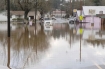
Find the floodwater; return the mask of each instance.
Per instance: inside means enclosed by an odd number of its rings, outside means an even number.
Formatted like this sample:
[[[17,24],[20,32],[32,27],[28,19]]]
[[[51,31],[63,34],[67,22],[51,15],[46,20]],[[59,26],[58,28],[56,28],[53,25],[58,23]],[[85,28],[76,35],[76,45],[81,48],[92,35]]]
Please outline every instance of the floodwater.
[[[57,22],[54,26],[54,29],[49,31],[45,31],[42,29],[37,29],[35,33],[34,28],[34,26],[29,27],[25,26],[16,26],[14,30],[12,27],[11,33],[11,37],[9,38],[7,38],[7,33],[6,29],[2,30],[0,30],[0,69],[105,69],[105,51],[104,47],[105,45],[105,41],[87,41],[79,38],[81,37],[73,33],[73,31],[69,29],[69,25],[67,24],[57,24]]]

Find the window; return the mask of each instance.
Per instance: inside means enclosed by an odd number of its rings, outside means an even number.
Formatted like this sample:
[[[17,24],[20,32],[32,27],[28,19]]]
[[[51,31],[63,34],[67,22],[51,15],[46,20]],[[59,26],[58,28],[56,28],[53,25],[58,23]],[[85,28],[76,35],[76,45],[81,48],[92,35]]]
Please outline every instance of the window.
[[[99,14],[103,14],[103,11],[99,11]]]

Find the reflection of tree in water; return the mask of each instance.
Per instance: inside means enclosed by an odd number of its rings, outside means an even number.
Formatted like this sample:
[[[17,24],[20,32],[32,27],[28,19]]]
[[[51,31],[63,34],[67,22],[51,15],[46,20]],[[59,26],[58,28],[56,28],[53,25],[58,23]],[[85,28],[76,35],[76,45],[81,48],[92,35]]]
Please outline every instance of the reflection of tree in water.
[[[35,60],[38,60],[40,56],[41,59],[43,55],[44,57],[44,52],[45,52],[47,48],[48,50],[48,40],[43,31],[42,30],[40,31],[39,32],[37,35],[34,35],[34,32],[31,31],[31,33],[27,28],[23,31],[21,28],[18,32],[17,30],[12,32],[11,41],[11,69],[12,67],[14,68],[18,68],[25,67],[29,65],[33,64],[37,61]],[[4,35],[0,35],[3,37],[0,37],[0,40],[1,44],[3,39],[6,41],[7,40],[5,36]],[[8,44],[6,43],[5,43],[6,45]],[[30,34],[30,38],[29,36]]]
[[[7,65],[7,36],[6,32],[1,32],[0,30],[0,57],[1,61],[0,59],[0,65],[5,65],[3,66]]]
[[[55,39],[59,39],[60,37],[65,38],[67,36],[68,25],[67,24],[57,24],[57,26],[60,26],[59,28],[56,27],[56,28],[54,28],[54,30],[53,30],[53,36]],[[56,28],[57,28],[57,29]]]
[[[92,41],[90,40],[86,40],[86,42],[92,44],[95,48],[97,45],[97,47],[101,45],[104,49],[105,45],[105,40],[96,40]]]
[[[77,35],[73,33],[73,29],[70,29],[69,31],[68,29],[69,35],[70,40],[69,41],[70,45],[80,40],[80,36]]]
[[[71,45],[71,43],[74,43],[80,39],[80,36],[77,36],[77,35],[73,34],[73,30],[72,29],[71,30],[69,29],[69,25],[68,24],[58,24],[56,25],[56,28],[54,28],[54,30],[53,30],[53,36],[55,39],[58,39],[62,37],[62,38],[66,38],[69,39],[68,41],[69,41],[70,45]],[[57,25],[58,25],[59,28],[57,28]],[[62,26],[65,26],[62,28]],[[61,25],[59,26],[59,25]],[[56,29],[57,28],[57,29]]]

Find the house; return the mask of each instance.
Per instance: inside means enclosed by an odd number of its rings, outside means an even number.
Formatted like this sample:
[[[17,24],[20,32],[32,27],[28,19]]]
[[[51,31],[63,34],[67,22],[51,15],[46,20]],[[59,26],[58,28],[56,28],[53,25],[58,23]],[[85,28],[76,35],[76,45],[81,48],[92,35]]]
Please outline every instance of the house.
[[[29,21],[31,19],[35,19],[35,11],[30,11],[28,14]],[[37,11],[36,19],[39,20],[37,19],[41,18],[41,15],[39,11]]]
[[[100,17],[97,17],[97,14],[105,14],[105,6],[83,6],[83,12],[84,18],[83,22],[88,22],[82,25],[86,28],[84,29],[91,29],[91,28],[99,30],[100,30],[102,26],[101,22],[102,24],[101,19]]]
[[[6,22],[7,20],[7,11],[4,11],[0,12],[0,22]],[[10,17],[10,22],[12,20]]]
[[[24,18],[24,11],[10,11],[12,20],[15,19],[20,18]]]
[[[52,12],[52,14],[53,16],[58,17],[63,17],[67,14],[66,13],[65,11],[62,11],[58,9]]]
[[[24,11],[10,11],[12,20],[15,19],[19,18],[23,18],[24,20]],[[30,11],[27,16],[28,16],[29,20],[31,19],[35,19],[35,11]],[[39,11],[37,11],[37,14],[36,19],[39,19],[41,16]]]

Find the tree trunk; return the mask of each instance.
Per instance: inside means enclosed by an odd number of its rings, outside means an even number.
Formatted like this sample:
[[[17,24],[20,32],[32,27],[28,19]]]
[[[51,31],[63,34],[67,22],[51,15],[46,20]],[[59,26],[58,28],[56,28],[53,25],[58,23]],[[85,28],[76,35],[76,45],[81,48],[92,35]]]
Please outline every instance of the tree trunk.
[[[24,15],[24,19],[28,20],[27,16],[29,12],[29,10],[25,10]]]

